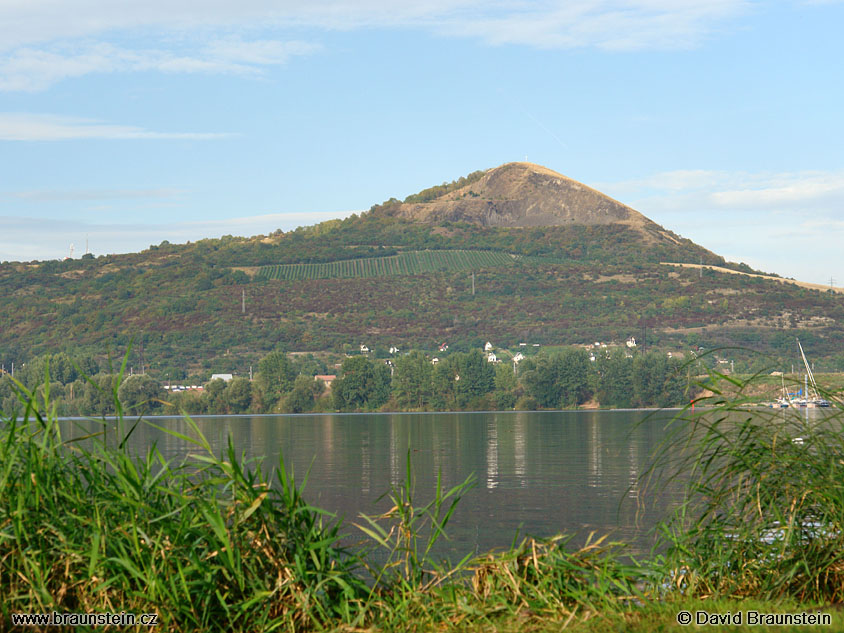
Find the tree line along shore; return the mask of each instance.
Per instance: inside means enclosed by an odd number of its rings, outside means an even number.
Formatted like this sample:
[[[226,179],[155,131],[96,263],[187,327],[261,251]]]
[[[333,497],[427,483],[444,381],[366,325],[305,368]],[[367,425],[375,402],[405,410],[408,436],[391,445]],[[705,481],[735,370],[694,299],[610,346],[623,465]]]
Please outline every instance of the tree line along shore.
[[[384,411],[527,410],[587,407],[628,408],[683,406],[700,390],[693,386],[692,366],[658,351],[632,355],[621,349],[603,350],[592,356],[582,348],[564,348],[535,354],[518,362],[490,362],[489,356],[477,350],[452,352],[433,359],[418,349],[386,361],[363,355],[348,356],[329,374],[327,365],[313,356],[290,355],[278,349],[262,357],[252,378],[231,375],[201,382],[192,376],[187,388],[179,389],[149,374],[127,373],[125,366],[103,371],[90,356],[77,362],[63,353],[37,356],[13,376],[6,374],[0,379],[0,402],[5,410],[12,411],[17,403],[16,382],[42,395],[46,389],[60,416],[110,415],[115,413],[114,391],[127,412],[154,414],[214,414]]]

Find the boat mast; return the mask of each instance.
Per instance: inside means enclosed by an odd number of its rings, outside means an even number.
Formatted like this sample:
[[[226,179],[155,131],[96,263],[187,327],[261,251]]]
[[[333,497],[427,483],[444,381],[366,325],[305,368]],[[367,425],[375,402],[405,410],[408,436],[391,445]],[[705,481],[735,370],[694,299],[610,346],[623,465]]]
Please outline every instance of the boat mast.
[[[818,394],[817,387],[812,371],[810,367],[799,339],[797,341],[806,370],[806,374],[811,382],[814,393],[813,396],[815,398],[819,398]],[[806,396],[807,400],[809,395],[807,391]],[[808,384],[807,389],[808,391]]]

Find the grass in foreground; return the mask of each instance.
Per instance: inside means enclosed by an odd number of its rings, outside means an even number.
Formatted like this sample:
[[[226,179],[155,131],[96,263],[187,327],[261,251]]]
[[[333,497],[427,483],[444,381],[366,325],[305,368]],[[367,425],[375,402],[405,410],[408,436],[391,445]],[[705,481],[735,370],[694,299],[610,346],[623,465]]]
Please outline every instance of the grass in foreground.
[[[844,601],[844,431],[839,402],[830,393],[825,394],[835,406],[827,415],[810,414],[806,409],[748,409],[752,401],[737,397],[726,399],[717,393],[703,402],[713,409],[694,416],[680,416],[673,421],[676,432],[663,454],[663,464],[688,481],[686,501],[673,519],[662,525],[662,542],[674,587],[689,596],[749,597],[772,600],[789,599],[812,603],[840,603]]]
[[[745,402],[711,397],[707,412],[677,417],[677,435],[664,453],[664,463],[690,479],[688,502],[662,528],[663,552],[643,563],[631,560],[624,545],[598,538],[573,551],[568,538],[526,539],[507,551],[449,564],[435,561],[431,553],[471,481],[446,491],[437,486],[429,503],[418,504],[409,467],[404,485],[389,492],[393,508],[382,516],[361,518],[357,526],[380,557],[340,547],[340,528],[327,513],[308,505],[282,461],[266,474],[259,462],[247,462],[230,447],[218,457],[195,427],[193,437],[179,436],[197,449],[185,463],[167,462],[154,446],[141,458],[130,456],[124,446],[135,427],[118,418],[118,446],[109,448],[102,433],[79,442],[63,441],[46,389],[41,397],[21,389],[22,410],[0,421],[0,629],[8,627],[12,612],[157,612],[166,631],[448,630],[461,631],[675,631],[678,611],[720,613],[814,611],[815,605],[833,616],[832,630],[844,630],[844,617],[829,605],[841,603],[844,589],[844,436],[839,419],[807,428],[802,418],[745,411]],[[761,630],[745,626],[717,630]]]

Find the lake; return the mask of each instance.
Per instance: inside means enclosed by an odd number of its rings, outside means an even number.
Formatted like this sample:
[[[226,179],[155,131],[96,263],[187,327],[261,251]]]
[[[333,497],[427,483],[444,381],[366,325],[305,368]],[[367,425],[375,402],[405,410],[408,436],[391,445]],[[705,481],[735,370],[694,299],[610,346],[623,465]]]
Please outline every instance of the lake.
[[[442,552],[453,555],[507,548],[516,534],[536,536],[577,533],[581,542],[591,530],[633,543],[637,551],[646,551],[651,541],[648,532],[680,496],[679,486],[643,486],[639,480],[663,438],[671,413],[639,411],[560,411],[405,414],[345,414],[195,417],[195,421],[218,455],[230,434],[238,453],[263,458],[265,466],[277,465],[280,454],[299,481],[310,471],[304,497],[308,502],[344,517],[347,524],[357,520],[359,513],[375,514],[387,510],[388,502],[378,497],[404,481],[409,449],[417,505],[431,500],[439,472],[446,490],[474,474],[476,486],[464,495],[447,530],[450,540]],[[179,459],[197,449],[172,436],[141,423],[129,440],[131,451],[142,452],[155,441],[165,457]],[[64,421],[65,435],[80,435],[97,428],[94,422]],[[181,418],[157,417],[152,422],[189,435],[189,425]],[[348,524],[343,532],[360,534]]]

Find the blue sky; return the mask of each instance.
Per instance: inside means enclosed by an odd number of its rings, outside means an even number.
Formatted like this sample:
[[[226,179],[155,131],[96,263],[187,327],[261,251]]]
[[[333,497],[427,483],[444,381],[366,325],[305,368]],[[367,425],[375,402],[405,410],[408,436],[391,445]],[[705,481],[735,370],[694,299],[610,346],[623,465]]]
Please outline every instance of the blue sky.
[[[226,234],[253,235],[339,217],[479,169],[526,158],[602,190],[665,226],[732,260],[801,280],[844,285],[840,244],[844,238],[844,37],[844,2],[837,0],[634,0],[524,1],[422,0],[404,5],[376,0],[317,0],[304,4],[282,0],[207,0],[199,11],[193,1],[6,0],[0,12],[0,260],[50,259],[84,251],[86,236],[93,254],[135,251],[166,239],[176,243]]]

